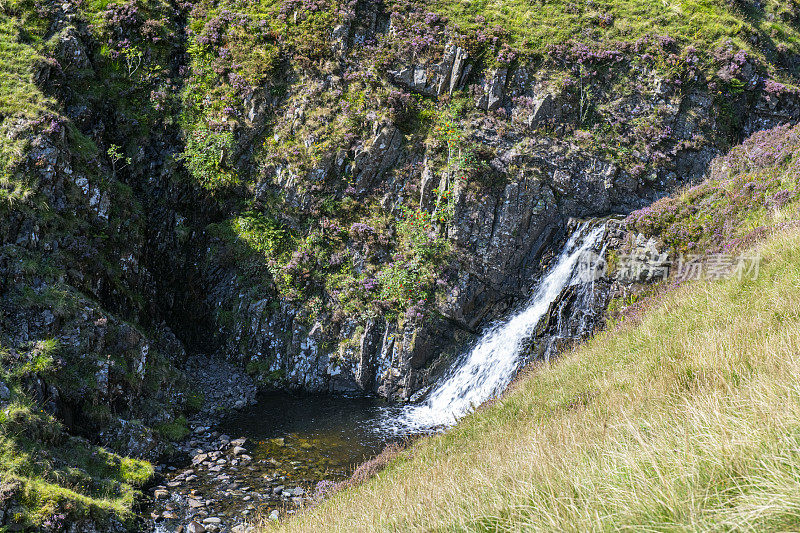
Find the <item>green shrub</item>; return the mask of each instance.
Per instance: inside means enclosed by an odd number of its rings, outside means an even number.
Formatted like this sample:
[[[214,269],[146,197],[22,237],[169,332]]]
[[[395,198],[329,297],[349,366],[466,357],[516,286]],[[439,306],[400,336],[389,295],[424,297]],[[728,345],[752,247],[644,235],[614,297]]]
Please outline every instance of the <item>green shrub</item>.
[[[193,178],[205,189],[213,192],[224,187],[239,184],[239,179],[236,172],[232,167],[230,159],[233,155],[235,146],[233,133],[226,131],[216,132],[204,127],[198,127],[189,134],[182,157]]]

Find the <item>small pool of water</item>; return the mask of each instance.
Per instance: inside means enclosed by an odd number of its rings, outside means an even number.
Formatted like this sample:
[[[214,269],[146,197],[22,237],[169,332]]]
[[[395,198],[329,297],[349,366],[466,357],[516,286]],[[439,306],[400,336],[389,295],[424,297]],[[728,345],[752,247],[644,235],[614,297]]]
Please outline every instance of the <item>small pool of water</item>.
[[[240,523],[273,514],[282,516],[314,501],[316,484],[322,481],[338,482],[348,478],[359,464],[377,455],[389,442],[398,440],[397,435],[379,429],[389,410],[386,401],[326,395],[295,396],[275,393],[261,396],[256,404],[228,417],[217,427],[189,438],[185,444],[192,462],[167,471],[163,484],[155,488],[153,505],[146,510],[152,520],[152,530],[159,532],[177,531],[194,521],[205,525],[209,531],[227,532]]]
[[[235,438],[246,437],[249,443],[248,450],[255,460],[273,460],[280,464],[278,468],[286,475],[316,479],[341,480],[350,475],[356,466],[379,453],[393,437],[375,430],[385,413],[386,402],[374,399],[324,395],[292,396],[285,394],[270,394],[260,397],[258,403],[226,419],[216,430]]]

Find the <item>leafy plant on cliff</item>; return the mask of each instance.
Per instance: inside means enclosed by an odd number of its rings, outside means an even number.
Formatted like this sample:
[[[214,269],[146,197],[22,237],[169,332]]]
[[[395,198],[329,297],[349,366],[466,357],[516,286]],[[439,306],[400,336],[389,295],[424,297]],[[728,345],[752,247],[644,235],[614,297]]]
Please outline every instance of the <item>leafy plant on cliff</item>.
[[[182,157],[190,173],[204,189],[213,191],[239,183],[239,179],[235,170],[226,158],[231,158],[234,150],[234,135],[228,131],[214,131],[200,126],[189,134]]]

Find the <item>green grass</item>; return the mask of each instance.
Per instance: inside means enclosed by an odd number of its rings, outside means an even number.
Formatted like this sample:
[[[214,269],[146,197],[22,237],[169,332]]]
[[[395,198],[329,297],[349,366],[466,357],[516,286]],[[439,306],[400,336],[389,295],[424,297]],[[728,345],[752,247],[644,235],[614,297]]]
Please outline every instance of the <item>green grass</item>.
[[[51,99],[45,97],[33,82],[32,66],[42,58],[31,44],[23,42],[23,38],[28,36],[16,17],[7,15],[2,2],[0,2],[0,93],[3,97],[0,101],[0,118],[12,116],[35,117],[42,110],[49,107],[53,103]]]
[[[156,425],[155,430],[170,441],[176,442],[181,440],[191,433],[190,429],[189,429],[187,420],[183,415],[174,420]]]
[[[140,495],[139,489],[153,476],[153,466],[146,462],[120,456],[101,447],[95,446],[80,438],[69,436],[60,423],[16,389],[14,401],[0,412],[0,470],[3,474],[3,483],[14,485],[15,498],[19,503],[13,518],[17,522],[34,528],[62,514],[71,521],[89,517],[101,525],[112,519],[132,526],[134,519],[133,507]]]
[[[22,18],[17,16],[14,7],[8,2],[0,1],[0,96],[0,165],[0,211],[7,207],[23,203],[32,197],[34,186],[25,179],[15,175],[13,169],[26,153],[27,145],[24,139],[12,138],[8,129],[12,124],[12,119],[33,119],[40,116],[44,111],[54,106],[52,99],[45,97],[33,81],[33,66],[43,59],[29,41],[33,38],[20,22]]]
[[[499,0],[466,0],[455,2],[439,0],[433,4],[433,10],[444,15],[463,30],[473,32],[483,25],[476,22],[476,16],[485,17],[488,28],[498,24],[507,31],[513,44],[528,52],[537,53],[545,52],[548,46],[574,40],[591,44],[607,41],[633,41],[646,35],[669,35],[684,45],[691,44],[700,49],[710,50],[730,39],[738,48],[747,50],[762,58],[768,58],[775,52],[775,43],[782,42],[796,52],[800,46],[800,35],[797,24],[788,20],[793,7],[790,3],[773,0],[762,2],[764,9],[760,10],[745,2],[737,3],[720,0],[669,0],[650,2],[635,0],[608,0],[588,3],[565,0]],[[754,46],[748,37],[752,35],[760,37],[761,46]],[[610,24],[601,22],[599,17],[608,15],[614,20]]]

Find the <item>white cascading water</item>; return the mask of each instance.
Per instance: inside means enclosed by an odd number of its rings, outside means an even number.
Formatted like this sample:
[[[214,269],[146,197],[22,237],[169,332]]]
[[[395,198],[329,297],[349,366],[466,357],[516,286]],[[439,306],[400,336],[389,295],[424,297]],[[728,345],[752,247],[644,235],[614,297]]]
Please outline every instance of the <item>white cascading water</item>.
[[[424,402],[403,408],[386,424],[387,428],[399,432],[417,432],[451,425],[470,411],[503,391],[514,377],[522,362],[524,341],[530,338],[539,322],[548,311],[551,305],[568,285],[587,280],[576,275],[578,263],[597,243],[604,233],[604,225],[591,227],[585,222],[572,235],[552,268],[539,283],[527,305],[519,312],[506,321],[490,328],[470,351],[461,358],[454,368],[432,391]]]

